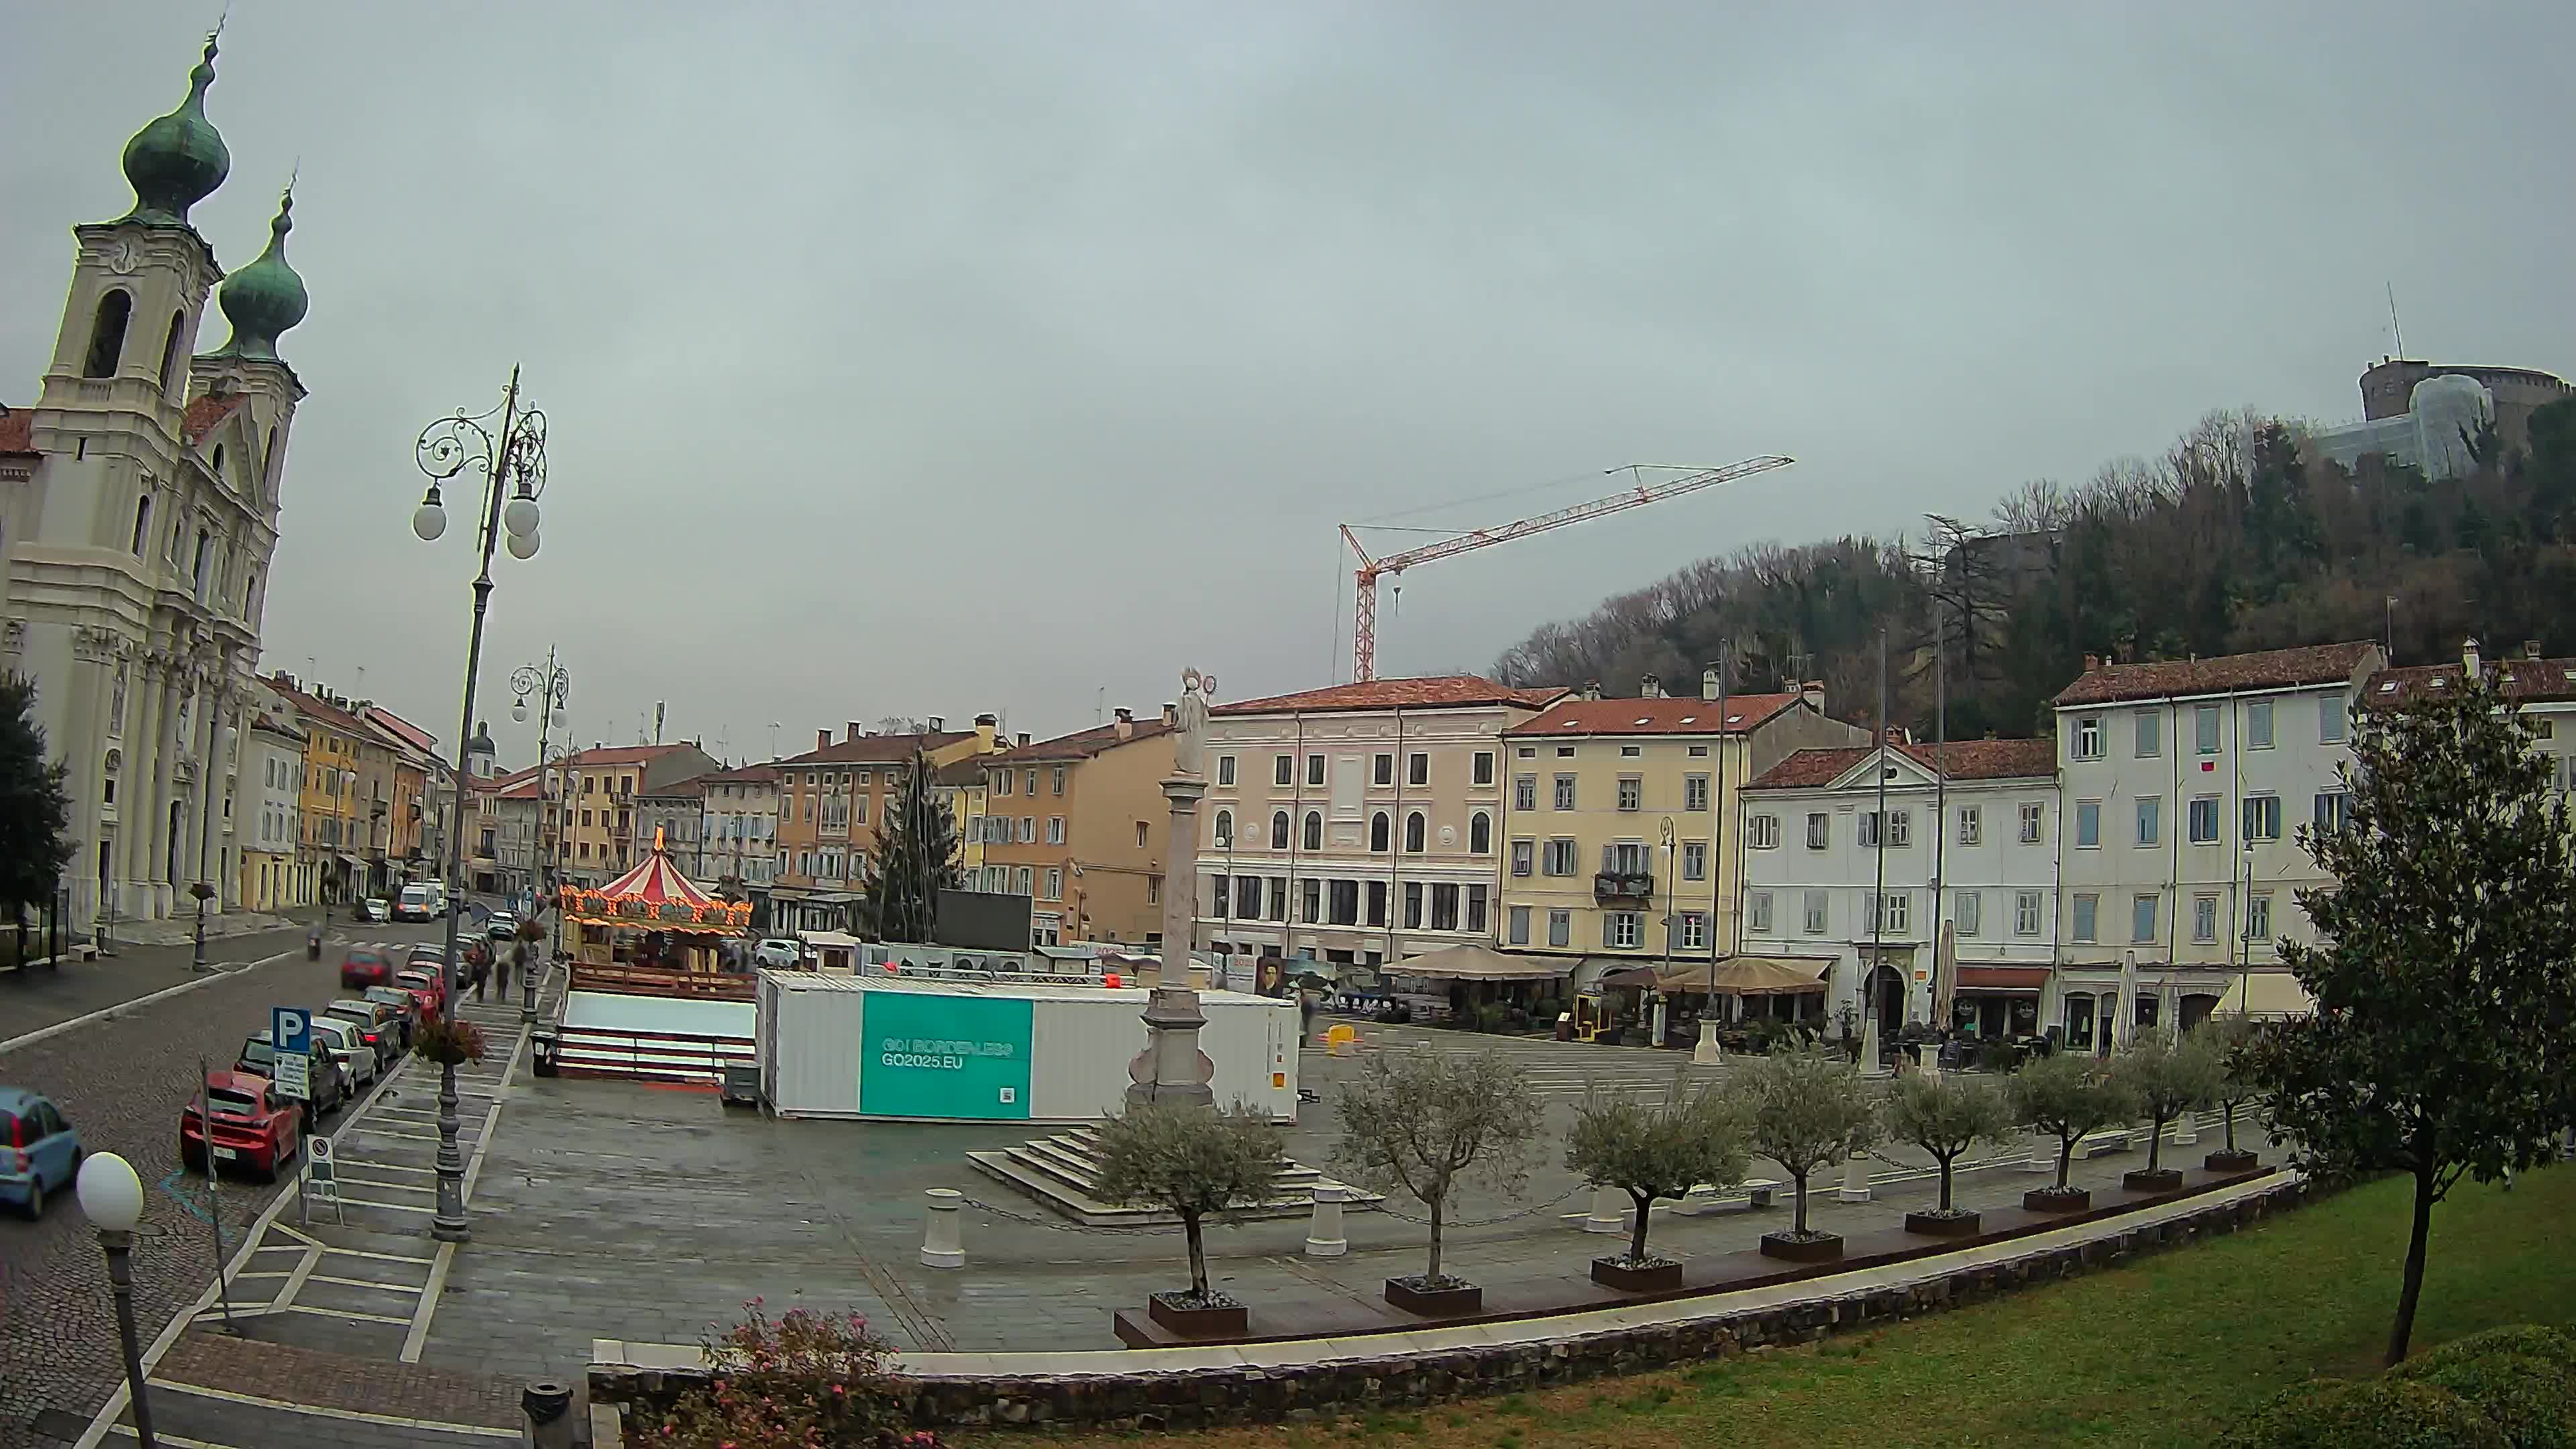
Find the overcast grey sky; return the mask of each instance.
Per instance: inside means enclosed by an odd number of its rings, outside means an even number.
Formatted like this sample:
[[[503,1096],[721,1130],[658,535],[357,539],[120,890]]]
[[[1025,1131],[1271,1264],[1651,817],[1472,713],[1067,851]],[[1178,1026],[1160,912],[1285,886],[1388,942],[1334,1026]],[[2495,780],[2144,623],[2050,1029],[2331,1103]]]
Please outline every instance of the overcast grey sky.
[[[1423,569],[1383,631],[1381,674],[1483,664],[1529,629],[1708,554],[1984,510],[2026,477],[2079,478],[2226,405],[2338,420],[2358,413],[2355,376],[2390,347],[2383,284],[2393,283],[2413,354],[2570,371],[2564,78],[2576,6],[2387,4],[1725,6],[1713,4],[376,4],[235,0],[209,108],[233,154],[231,180],[194,215],[227,266],[252,260],[288,168],[302,164],[292,250],[313,310],[281,348],[309,388],[290,454],[264,661],[372,695],[452,740],[472,567],[462,522],[434,548],[411,539],[414,434],[440,412],[492,404],[513,361],[554,428],[542,555],[497,566],[482,708],[522,763],[534,730],[506,726],[507,670],[562,646],[581,738],[631,742],[650,707],[735,756],[804,747],[819,724],[996,709],[1039,734],[1091,724],[1096,701],[1152,708],[1195,663],[1234,697],[1323,684],[1347,668],[1348,570],[1335,523],[1516,489],[1406,523],[1488,524],[1603,492],[1598,469],[1792,453],[1794,470]],[[31,402],[58,322],[74,225],[123,213],[122,143],[178,99],[216,0],[185,4],[12,4],[0,91],[12,180],[0,220],[0,400]]]

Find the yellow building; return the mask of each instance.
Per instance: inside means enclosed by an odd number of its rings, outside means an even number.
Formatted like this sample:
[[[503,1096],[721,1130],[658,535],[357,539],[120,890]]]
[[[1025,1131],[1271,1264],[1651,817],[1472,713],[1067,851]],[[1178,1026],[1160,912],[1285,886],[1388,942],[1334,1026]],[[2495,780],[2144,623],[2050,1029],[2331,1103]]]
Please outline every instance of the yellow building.
[[[795,930],[856,930],[867,860],[881,849],[889,812],[899,807],[907,769],[916,752],[926,757],[935,774],[961,761],[993,753],[999,746],[996,716],[982,714],[971,732],[946,731],[943,717],[931,717],[925,730],[895,734],[871,733],[859,722],[849,721],[842,741],[834,743],[828,729],[818,729],[815,750],[772,763],[778,775],[777,875],[769,897],[777,924]]]
[[[1627,961],[1712,959],[1735,951],[1740,863],[1736,794],[1748,780],[1798,748],[1865,744],[1869,731],[1825,716],[1820,686],[1796,693],[1719,696],[1713,670],[1697,698],[1670,698],[1649,675],[1638,698],[1566,697],[1502,733],[1506,771],[1500,833],[1506,845],[1498,938],[1503,950],[1564,958],[1578,990]]]
[[[692,743],[590,748],[562,758],[547,769],[554,813],[544,837],[555,846],[558,878],[569,885],[596,887],[616,879],[653,848],[649,836],[639,838],[634,823],[636,795],[720,769],[720,763]]]
[[[984,832],[980,822],[986,811],[987,789],[982,761],[977,757],[969,757],[941,767],[933,780],[939,797],[949,808],[959,839],[958,863],[961,880],[971,889],[980,879],[986,862]]]
[[[968,817],[970,835],[982,835],[984,848],[969,887],[1031,897],[1033,937],[1041,945],[1094,941],[1160,943],[1169,811],[1159,783],[1174,770],[1173,722],[1170,716],[1140,722],[1122,708],[1111,723],[976,759],[987,778],[986,812]]]
[[[304,734],[296,843],[297,891],[306,899],[346,903],[363,898],[369,891],[367,852],[371,817],[362,779],[370,750],[389,766],[390,754],[378,737],[343,702],[301,687],[293,677],[281,672],[266,682]]]

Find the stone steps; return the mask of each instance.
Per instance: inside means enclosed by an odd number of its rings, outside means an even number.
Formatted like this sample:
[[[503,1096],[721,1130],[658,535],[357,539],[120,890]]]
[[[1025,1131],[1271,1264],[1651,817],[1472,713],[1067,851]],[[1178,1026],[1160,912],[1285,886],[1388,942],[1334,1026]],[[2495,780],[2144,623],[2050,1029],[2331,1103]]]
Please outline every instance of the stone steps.
[[[970,1151],[965,1156],[975,1169],[1016,1188],[1086,1226],[1125,1227],[1171,1224],[1178,1218],[1158,1209],[1129,1207],[1105,1202],[1097,1196],[1099,1153],[1096,1129],[1078,1127],[1004,1149]],[[1255,1217],[1285,1217],[1311,1212],[1315,1187],[1330,1180],[1316,1168],[1283,1158],[1275,1175],[1272,1198],[1246,1213]],[[1346,1208],[1365,1211],[1383,1199],[1351,1188]]]

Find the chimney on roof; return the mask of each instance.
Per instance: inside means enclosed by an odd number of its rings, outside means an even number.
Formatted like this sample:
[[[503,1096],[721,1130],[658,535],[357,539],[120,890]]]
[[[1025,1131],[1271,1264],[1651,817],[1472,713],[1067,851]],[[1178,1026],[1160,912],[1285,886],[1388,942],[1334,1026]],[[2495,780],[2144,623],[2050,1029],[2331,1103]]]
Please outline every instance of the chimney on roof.
[[[979,752],[989,752],[997,747],[998,717],[990,713],[976,715],[974,723]]]
[[[1819,680],[1802,681],[1799,692],[1803,701],[1817,710],[1820,714],[1825,711],[1826,695],[1824,682]]]
[[[2089,652],[2083,655],[2083,669],[2086,674],[2098,671],[2101,667],[2101,658],[2096,654]]]
[[[1665,698],[1659,675],[1647,673],[1641,676],[1640,687],[1640,697],[1647,699]]]
[[[1133,714],[1131,709],[1122,707],[1114,710],[1114,730],[1119,739],[1124,740],[1132,737],[1134,728]]]
[[[2462,648],[2462,657],[2464,680],[2474,681],[2480,677],[2481,663],[2478,641],[2473,637],[2465,639]]]
[[[829,728],[818,728],[817,750],[827,748],[831,743]]]
[[[927,720],[927,728],[930,733],[944,733],[945,720],[943,716],[930,716]]]
[[[1703,701],[1714,702],[1720,697],[1721,688],[1719,671],[1712,667],[1703,671],[1701,683],[1701,697]]]
[[[1601,687],[1599,680],[1593,680],[1587,682],[1582,691],[1582,698],[1588,701],[1597,701],[1602,698]]]
[[[1031,735],[1024,731],[1016,733],[1015,740],[1015,746],[1024,747],[1031,743]]]
[[[1161,715],[1162,722],[1167,726],[1178,726],[1177,706],[1176,702],[1167,702],[1162,706]]]
[[[2527,639],[2524,644],[2524,655],[2526,659],[2537,661],[2544,657],[2540,640],[2534,639]]]
[[[845,740],[855,740],[874,732],[864,729],[860,722],[851,721],[845,723]]]

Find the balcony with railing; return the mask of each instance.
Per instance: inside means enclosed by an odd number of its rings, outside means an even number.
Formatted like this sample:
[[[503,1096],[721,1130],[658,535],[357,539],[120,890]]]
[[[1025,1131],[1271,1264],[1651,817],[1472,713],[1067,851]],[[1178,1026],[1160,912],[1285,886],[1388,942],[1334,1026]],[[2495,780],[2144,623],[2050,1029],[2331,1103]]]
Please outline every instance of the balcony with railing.
[[[1595,873],[1594,888],[1596,904],[1605,905],[1644,906],[1651,900],[1654,883],[1652,873],[1617,870],[1606,870]]]

